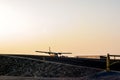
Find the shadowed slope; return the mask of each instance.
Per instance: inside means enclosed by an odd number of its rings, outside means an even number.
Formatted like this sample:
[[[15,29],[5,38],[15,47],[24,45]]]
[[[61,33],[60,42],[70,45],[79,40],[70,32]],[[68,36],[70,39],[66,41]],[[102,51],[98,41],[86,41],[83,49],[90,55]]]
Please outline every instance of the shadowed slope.
[[[89,77],[89,80],[120,80],[120,72],[113,71],[109,72],[104,71],[100,72],[99,72]]]
[[[4,56],[0,56],[0,75],[7,76],[18,76],[29,77],[27,76],[32,77],[81,77],[89,75],[93,73],[99,72],[101,70],[98,70],[90,68],[83,67],[79,66],[80,67],[76,66],[68,65],[63,64],[55,63],[50,62],[36,59],[29,58],[19,57]]]

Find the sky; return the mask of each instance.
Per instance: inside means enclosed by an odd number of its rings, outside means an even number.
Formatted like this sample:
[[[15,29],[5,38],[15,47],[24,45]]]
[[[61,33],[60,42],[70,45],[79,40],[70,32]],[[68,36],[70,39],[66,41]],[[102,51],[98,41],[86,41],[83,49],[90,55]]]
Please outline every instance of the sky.
[[[120,0],[0,0],[0,53],[2,54],[6,54],[10,53],[15,54],[35,54],[37,55],[39,53],[35,53],[35,50],[39,50],[48,51],[48,47],[50,46],[52,50],[52,51],[63,52],[72,52],[71,56],[86,55],[106,55],[107,53],[114,54],[120,54],[120,4]]]

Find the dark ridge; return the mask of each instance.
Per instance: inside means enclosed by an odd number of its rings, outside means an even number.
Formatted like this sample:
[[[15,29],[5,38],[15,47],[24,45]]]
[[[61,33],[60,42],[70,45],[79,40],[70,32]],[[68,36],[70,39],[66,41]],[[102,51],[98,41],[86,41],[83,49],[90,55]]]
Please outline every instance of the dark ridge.
[[[96,68],[105,69],[106,67],[106,60],[104,59],[95,59],[83,58],[69,57],[54,57],[46,56],[32,55],[9,55],[12,56],[18,56],[32,58],[42,60],[50,61],[62,63],[74,65],[81,66],[92,67]]]
[[[106,59],[105,58],[101,59],[86,58],[82,58],[70,57],[52,57],[48,56],[34,55],[18,55],[6,54],[7,57],[7,55],[10,56],[17,56],[31,58],[36,59],[49,61],[62,63],[67,64],[69,64],[79,66],[91,67],[95,68],[104,69],[105,71],[106,67]],[[120,71],[120,63],[116,63],[116,64],[110,66],[110,69],[113,70]],[[120,60],[112,60],[109,62],[119,61],[120,61]]]
[[[24,55],[25,57],[18,55],[20,56],[16,55],[18,56],[14,55],[0,55],[0,75],[3,76],[14,76],[29,77],[82,77],[95,73],[102,71],[98,69],[94,69],[80,66],[75,66],[63,64],[57,63],[49,61],[40,60],[38,56],[37,57],[36,59],[35,56],[31,56],[29,57],[25,55]],[[32,58],[33,57],[35,58]]]

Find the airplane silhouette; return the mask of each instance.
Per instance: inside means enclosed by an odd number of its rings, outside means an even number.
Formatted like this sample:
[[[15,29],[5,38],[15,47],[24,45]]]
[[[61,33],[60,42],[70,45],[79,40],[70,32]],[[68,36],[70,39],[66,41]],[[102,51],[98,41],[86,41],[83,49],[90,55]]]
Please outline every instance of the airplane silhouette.
[[[68,52],[67,53],[59,52],[52,52],[50,47],[49,46],[49,51],[48,52],[46,51],[34,51],[36,52],[49,54],[51,56],[57,57],[62,54],[73,54]]]

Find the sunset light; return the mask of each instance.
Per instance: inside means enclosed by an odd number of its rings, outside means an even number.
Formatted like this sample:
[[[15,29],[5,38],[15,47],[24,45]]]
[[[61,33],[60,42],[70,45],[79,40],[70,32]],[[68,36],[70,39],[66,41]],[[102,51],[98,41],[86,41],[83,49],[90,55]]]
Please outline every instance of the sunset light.
[[[54,51],[73,52],[68,56],[87,55],[104,55],[108,53],[115,54],[119,54],[120,52],[120,1],[118,0],[65,0],[0,0],[0,53],[13,53],[18,54],[16,53],[29,54],[39,54],[34,52],[36,50],[48,50],[49,45]]]

